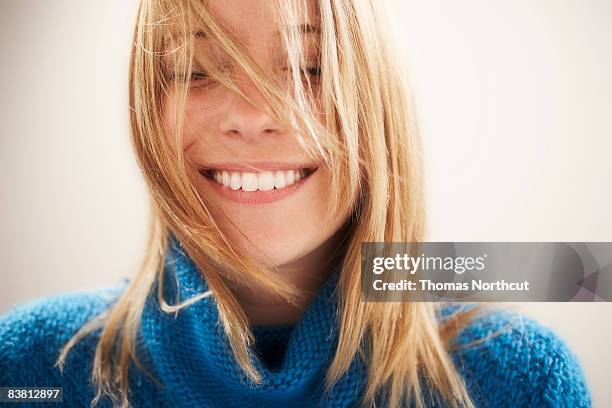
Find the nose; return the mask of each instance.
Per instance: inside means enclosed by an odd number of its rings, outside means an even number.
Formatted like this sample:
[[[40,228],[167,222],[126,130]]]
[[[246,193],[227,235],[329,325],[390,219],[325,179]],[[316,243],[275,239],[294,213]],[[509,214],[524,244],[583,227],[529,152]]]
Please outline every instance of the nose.
[[[247,141],[253,141],[257,140],[263,136],[270,135],[279,134],[283,131],[279,123],[270,114],[271,108],[263,96],[252,82],[244,82],[238,86],[244,94],[258,106],[254,106],[241,96],[232,91],[227,90],[227,95],[228,101],[222,112],[219,123],[220,131],[225,135],[233,137],[239,137]]]

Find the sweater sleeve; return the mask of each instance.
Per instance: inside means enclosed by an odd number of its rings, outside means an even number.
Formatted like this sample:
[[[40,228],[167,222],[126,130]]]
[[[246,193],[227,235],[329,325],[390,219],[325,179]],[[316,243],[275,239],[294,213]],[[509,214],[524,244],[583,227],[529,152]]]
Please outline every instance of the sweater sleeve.
[[[120,293],[121,287],[51,296],[14,307],[0,318],[0,387],[64,387],[64,403],[79,405],[88,401],[79,397],[89,393],[84,392],[87,388],[96,338],[90,336],[79,343],[68,356],[67,365],[68,369],[62,373],[55,364],[63,346],[88,320],[107,309]]]
[[[462,373],[478,407],[547,407],[552,408],[563,407],[584,408],[591,407],[591,399],[582,368],[577,358],[564,341],[550,329],[519,313],[494,309],[475,321],[461,332],[456,341],[457,348],[454,357],[458,367]]]

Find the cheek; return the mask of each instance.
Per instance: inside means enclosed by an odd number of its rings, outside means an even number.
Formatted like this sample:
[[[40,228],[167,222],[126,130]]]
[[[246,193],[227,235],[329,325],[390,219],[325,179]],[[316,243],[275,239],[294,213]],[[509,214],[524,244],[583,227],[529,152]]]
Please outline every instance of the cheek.
[[[181,148],[186,154],[190,146],[199,140],[205,143],[205,135],[210,134],[216,113],[216,106],[219,106],[218,100],[212,94],[205,98],[197,92],[193,92],[188,96],[185,104],[183,121],[181,129],[182,135]],[[175,97],[172,95],[167,97],[164,103],[164,126],[171,145],[174,145],[177,124],[179,119],[177,115],[177,102]]]

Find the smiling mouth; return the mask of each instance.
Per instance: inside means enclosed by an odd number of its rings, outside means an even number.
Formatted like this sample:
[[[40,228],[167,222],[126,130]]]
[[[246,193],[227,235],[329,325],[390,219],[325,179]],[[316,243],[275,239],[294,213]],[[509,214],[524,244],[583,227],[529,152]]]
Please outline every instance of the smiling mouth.
[[[247,192],[263,191],[282,190],[310,177],[319,167],[300,167],[257,172],[251,171],[242,171],[227,169],[214,169],[210,168],[204,169],[200,169],[200,173],[211,181],[235,191],[237,190]]]

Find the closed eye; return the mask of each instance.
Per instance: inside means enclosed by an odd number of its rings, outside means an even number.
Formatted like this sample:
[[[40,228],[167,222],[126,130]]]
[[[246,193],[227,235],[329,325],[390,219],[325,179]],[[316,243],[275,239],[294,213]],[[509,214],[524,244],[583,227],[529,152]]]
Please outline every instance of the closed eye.
[[[313,76],[320,76],[321,72],[321,70],[319,66],[314,66],[312,67],[306,67],[304,70],[308,75]]]
[[[190,82],[206,80],[210,78],[207,72],[200,71],[192,71],[189,80]],[[187,82],[187,77],[186,73],[179,73],[172,71],[167,73],[167,78],[170,80],[176,80],[182,82]]]
[[[209,74],[203,71],[192,71],[191,76],[191,81],[197,81],[202,80],[209,79]]]
[[[320,76],[321,72],[320,66],[308,66],[306,67],[302,67],[301,70],[302,73],[309,76],[316,77]],[[284,71],[291,71],[291,68],[285,68]]]

